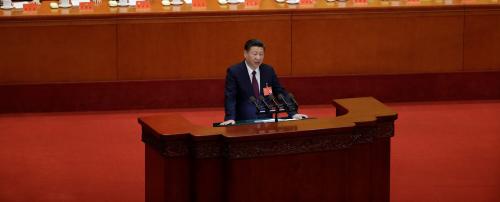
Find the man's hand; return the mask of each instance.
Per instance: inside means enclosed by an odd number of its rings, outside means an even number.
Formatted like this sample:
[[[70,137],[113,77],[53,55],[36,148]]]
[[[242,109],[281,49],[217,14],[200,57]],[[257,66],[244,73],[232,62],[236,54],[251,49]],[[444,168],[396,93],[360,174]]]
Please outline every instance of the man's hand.
[[[219,124],[222,125],[231,125],[235,124],[235,121],[233,120],[229,120],[225,121]]]
[[[308,118],[308,116],[304,114],[296,114],[291,118],[298,120]]]

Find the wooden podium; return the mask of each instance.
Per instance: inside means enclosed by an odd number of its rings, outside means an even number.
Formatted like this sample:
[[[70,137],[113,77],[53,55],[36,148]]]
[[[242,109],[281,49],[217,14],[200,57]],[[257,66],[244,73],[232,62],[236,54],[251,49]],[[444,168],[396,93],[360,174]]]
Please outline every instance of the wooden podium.
[[[337,111],[336,117],[272,123],[249,124],[225,127],[205,127],[194,125],[182,117],[174,115],[142,117],[138,120],[142,127],[142,139],[146,146],[145,156],[146,182],[146,201],[206,202],[282,202],[295,201],[299,202],[348,201],[389,201],[390,153],[390,139],[394,134],[394,122],[397,118],[397,113],[372,97],[341,99],[332,101]]]

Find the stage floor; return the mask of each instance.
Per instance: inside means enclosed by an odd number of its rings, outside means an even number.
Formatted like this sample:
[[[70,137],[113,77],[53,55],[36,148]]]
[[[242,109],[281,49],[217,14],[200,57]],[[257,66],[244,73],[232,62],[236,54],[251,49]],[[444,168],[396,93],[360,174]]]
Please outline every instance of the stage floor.
[[[140,139],[140,128],[136,117],[155,114],[178,113],[195,123],[208,126],[223,119],[223,108],[191,108],[163,110],[94,112],[26,114],[0,114],[0,201],[144,201],[144,145]],[[500,121],[500,100],[485,101],[397,103],[387,104],[400,114],[396,124],[395,135],[392,139],[391,164],[391,201],[500,201]],[[330,106],[304,106],[301,112],[316,117],[334,116],[336,110]]]

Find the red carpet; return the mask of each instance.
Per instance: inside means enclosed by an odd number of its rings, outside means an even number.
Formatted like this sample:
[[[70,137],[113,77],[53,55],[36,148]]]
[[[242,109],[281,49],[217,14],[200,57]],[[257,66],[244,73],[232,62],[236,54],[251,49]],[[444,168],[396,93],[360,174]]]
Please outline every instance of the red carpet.
[[[161,111],[78,113],[24,114],[5,114],[0,116],[0,201],[144,201],[144,146],[140,139],[140,130],[136,117],[151,114],[180,113],[197,124],[208,125],[222,117],[222,108],[208,109],[170,110]],[[392,146],[391,193],[392,201],[500,201],[500,100],[494,101],[415,103],[390,104],[399,114],[399,118],[396,122],[396,132]],[[316,117],[334,116],[335,110],[329,106],[308,106],[301,111]]]
[[[399,118],[396,123],[396,133],[392,143],[391,186],[391,196],[393,201],[468,201],[472,202],[489,201],[500,201],[500,101],[494,102],[434,103],[425,104],[394,104],[390,106],[399,112]]]

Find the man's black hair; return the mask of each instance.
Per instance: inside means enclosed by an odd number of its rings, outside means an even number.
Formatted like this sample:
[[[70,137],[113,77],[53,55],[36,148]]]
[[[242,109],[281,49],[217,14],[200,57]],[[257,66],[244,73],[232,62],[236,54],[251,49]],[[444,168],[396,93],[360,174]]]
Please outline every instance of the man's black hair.
[[[251,47],[257,46],[255,47],[262,47],[265,51],[265,46],[263,42],[258,39],[251,39],[247,41],[244,46],[244,50],[249,51]]]

